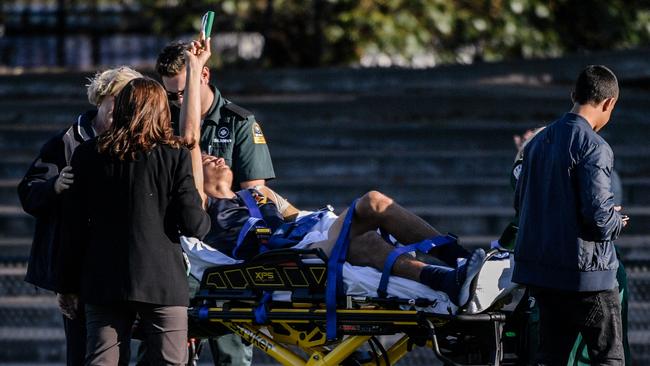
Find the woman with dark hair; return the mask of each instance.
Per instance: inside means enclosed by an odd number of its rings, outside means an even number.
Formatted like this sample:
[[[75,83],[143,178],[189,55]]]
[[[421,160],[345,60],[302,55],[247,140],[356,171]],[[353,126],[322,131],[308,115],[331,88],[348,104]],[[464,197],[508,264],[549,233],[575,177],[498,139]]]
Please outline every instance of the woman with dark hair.
[[[139,78],[130,81],[116,97],[112,126],[106,133],[79,146],[74,155],[71,164],[75,174],[75,183],[69,190],[65,201],[67,216],[64,220],[64,231],[67,237],[66,266],[64,280],[71,292],[78,293],[86,306],[87,332],[86,365],[127,365],[129,360],[129,346],[133,321],[138,315],[148,346],[147,360],[154,365],[174,365],[187,363],[186,349],[188,292],[185,263],[179,243],[179,235],[203,237],[208,231],[210,224],[195,186],[189,152],[185,143],[173,134],[166,94],[161,85],[152,79]]]

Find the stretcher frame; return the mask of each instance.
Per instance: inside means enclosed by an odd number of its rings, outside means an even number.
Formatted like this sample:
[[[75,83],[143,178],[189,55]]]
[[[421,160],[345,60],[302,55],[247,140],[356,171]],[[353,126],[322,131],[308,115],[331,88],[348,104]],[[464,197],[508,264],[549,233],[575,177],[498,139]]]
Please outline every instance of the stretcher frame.
[[[205,272],[197,295],[189,312],[191,336],[197,338],[212,337],[233,332],[283,365],[393,365],[417,346],[429,347],[445,365],[503,365],[505,356],[503,336],[509,314],[501,311],[488,311],[478,314],[435,314],[413,309],[404,311],[398,307],[406,302],[392,299],[346,297],[339,300],[337,311],[337,340],[331,341],[326,340],[325,325],[327,320],[323,293],[325,278],[316,265],[307,265],[297,259],[309,255],[327,259],[321,251],[312,249],[304,250],[283,249],[265,253],[263,257],[258,256],[248,263],[216,267]],[[274,266],[288,263],[294,273],[310,273],[314,275],[299,292],[292,303],[259,304],[261,289],[283,289],[282,282],[292,282],[279,271],[273,272]],[[402,335],[385,349],[374,337],[395,334]],[[364,357],[358,357],[358,352],[367,342],[373,350]],[[261,306],[266,310],[264,323],[260,323],[256,315]],[[247,286],[235,283],[239,275],[246,277]],[[238,272],[232,279],[227,278],[215,281],[216,277]],[[215,289],[215,283],[226,285]],[[458,361],[458,356],[462,356],[463,361]]]

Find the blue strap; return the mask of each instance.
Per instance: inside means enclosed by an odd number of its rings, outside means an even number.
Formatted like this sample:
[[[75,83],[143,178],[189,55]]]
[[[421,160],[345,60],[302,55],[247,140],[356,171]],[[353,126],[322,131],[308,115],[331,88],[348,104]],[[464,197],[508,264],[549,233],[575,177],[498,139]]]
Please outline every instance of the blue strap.
[[[383,298],[387,297],[387,288],[392,268],[396,260],[400,255],[417,250],[423,253],[427,253],[435,247],[449,244],[457,242],[457,237],[450,234],[444,236],[440,235],[430,239],[426,239],[420,242],[400,247],[396,247],[388,256],[385,261],[383,271],[377,291],[378,296]]]
[[[203,306],[199,308],[198,312],[198,316],[199,320],[205,321],[208,320],[209,310],[208,306]]]
[[[247,235],[253,228],[255,228],[257,223],[264,220],[257,218],[249,217],[240,230],[237,240],[236,244],[232,252],[232,257],[238,259],[239,257],[239,251],[244,242]]]
[[[259,305],[255,308],[254,312],[255,322],[258,324],[266,324],[268,321],[267,309],[266,305],[272,298],[272,291],[265,291]]]
[[[242,227],[238,235],[237,241],[232,253],[232,257],[239,260],[239,252],[243,244],[246,237],[250,231],[260,224],[264,224],[263,217],[255,199],[253,197],[249,190],[245,189],[236,193],[244,202],[249,212],[249,217]]]
[[[249,211],[249,215],[254,218],[263,219],[263,217],[260,211],[256,201],[253,197],[249,190],[243,189],[236,193],[244,202]]]
[[[354,215],[357,199],[355,199],[350,206],[344,220],[341,230],[331,254],[328,260],[327,269],[326,304],[326,335],[328,340],[332,340],[336,339],[337,333],[337,297],[343,295],[343,285],[342,270],[347,254],[350,240],[349,236],[352,219]]]
[[[270,238],[267,245],[269,249],[274,249],[290,247],[296,245],[304,238],[306,234],[310,232],[316,224],[320,221],[327,211],[318,211],[302,217],[298,221],[286,223],[276,230]]]

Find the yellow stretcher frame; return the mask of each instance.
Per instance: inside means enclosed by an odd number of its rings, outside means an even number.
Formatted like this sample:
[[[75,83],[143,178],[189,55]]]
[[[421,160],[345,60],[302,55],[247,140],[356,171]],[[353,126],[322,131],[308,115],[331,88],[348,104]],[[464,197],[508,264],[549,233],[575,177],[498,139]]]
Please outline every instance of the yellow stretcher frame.
[[[506,313],[501,311],[489,311],[478,314],[438,314],[415,310],[400,310],[404,299],[361,298],[349,296],[340,300],[336,311],[337,325],[337,337],[335,342],[328,342],[325,331],[327,320],[324,297],[325,289],[326,258],[317,250],[291,250],[269,251],[244,264],[217,266],[205,270],[197,296],[192,301],[193,307],[189,309],[190,336],[197,338],[212,337],[228,333],[235,333],[284,365],[338,365],[368,342],[373,350],[373,360],[369,362],[354,360],[363,365],[388,365],[396,362],[412,350],[414,345],[430,347],[437,357],[447,365],[500,365],[504,355],[503,336],[506,326]],[[291,302],[260,303],[261,291],[286,291],[289,287],[292,291]],[[405,334],[386,349],[373,337],[393,334]],[[322,263],[304,263],[301,256],[306,254],[314,254],[322,259]],[[264,324],[256,324],[256,312],[261,306],[265,309]],[[413,300],[407,302],[409,309],[413,309],[412,305],[426,307]],[[455,362],[462,358],[464,363]],[[293,349],[298,348],[303,355]]]
[[[246,342],[250,343],[285,366],[328,366],[339,365],[376,335],[392,334],[396,332],[377,334],[354,334],[344,335],[339,342],[331,343],[327,342],[323,325],[325,320],[326,309],[300,308],[289,308],[271,309],[268,314],[269,320],[267,324],[261,325],[254,322],[254,309],[247,307],[225,309],[221,307],[209,307],[203,309],[203,322],[219,326],[242,337]],[[494,358],[486,364],[499,366],[502,355],[500,340],[505,318],[503,313],[485,313],[473,315],[463,315],[447,316],[411,310],[355,309],[339,309],[337,315],[343,327],[368,324],[385,325],[407,332],[380,354],[375,354],[372,361],[360,363],[365,366],[378,365],[387,366],[395,363],[408,354],[416,344],[430,348],[440,360],[449,365],[461,365],[442,354],[436,334],[436,328],[455,321],[484,322],[493,322]],[[413,340],[408,334],[409,330],[423,330],[428,328],[429,334],[428,339]],[[198,309],[192,309],[189,316],[198,319]],[[314,326],[308,329],[296,330],[295,325]],[[302,350],[304,356],[292,350],[292,346]],[[280,328],[283,332],[275,332],[274,328]],[[358,319],[368,318],[367,322]]]

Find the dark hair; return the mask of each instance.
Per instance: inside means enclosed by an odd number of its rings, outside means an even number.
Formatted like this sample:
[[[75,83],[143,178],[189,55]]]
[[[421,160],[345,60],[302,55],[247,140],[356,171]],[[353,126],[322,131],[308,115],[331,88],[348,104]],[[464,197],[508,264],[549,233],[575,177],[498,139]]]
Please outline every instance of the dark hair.
[[[154,80],[149,78],[137,78],[130,81],[115,98],[115,104],[113,114],[113,123],[109,129],[98,138],[98,152],[106,153],[121,160],[128,158],[133,159],[138,151],[148,152],[158,145],[168,145],[177,149],[186,144],[178,137],[174,136],[171,124],[171,116],[166,94],[162,86]]]
[[[579,75],[576,83],[573,95],[574,101],[580,104],[599,104],[605,99],[618,97],[619,90],[617,78],[609,68],[601,65],[589,65]]]
[[[156,71],[160,76],[171,77],[178,75],[185,66],[184,52],[189,46],[189,42],[176,41],[167,45],[159,54],[156,63]]]

